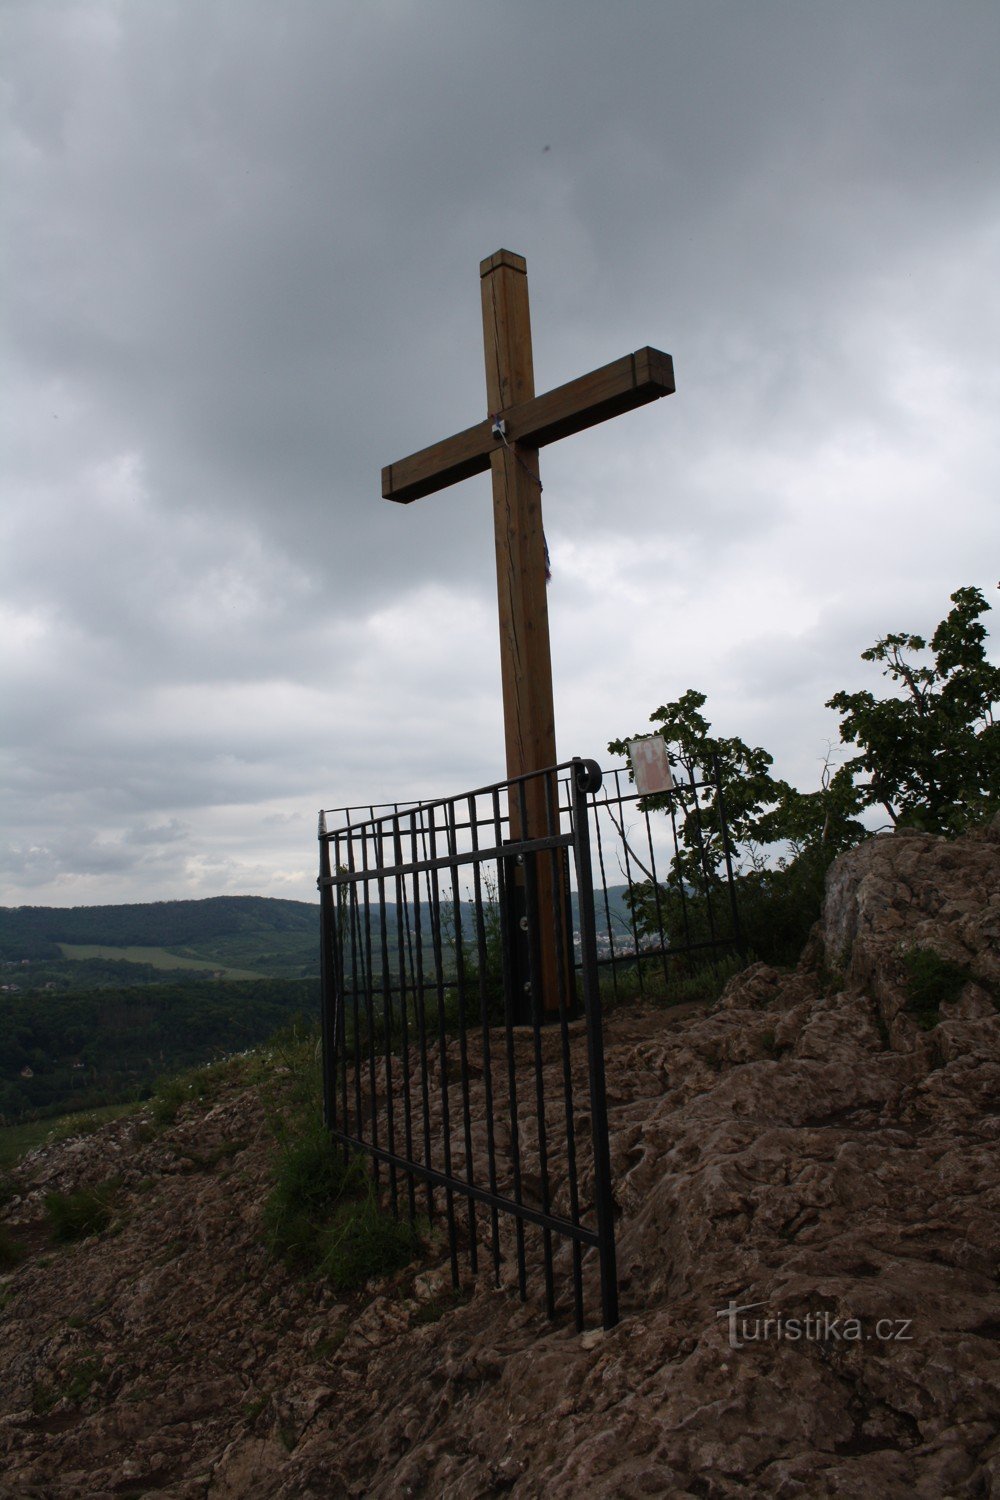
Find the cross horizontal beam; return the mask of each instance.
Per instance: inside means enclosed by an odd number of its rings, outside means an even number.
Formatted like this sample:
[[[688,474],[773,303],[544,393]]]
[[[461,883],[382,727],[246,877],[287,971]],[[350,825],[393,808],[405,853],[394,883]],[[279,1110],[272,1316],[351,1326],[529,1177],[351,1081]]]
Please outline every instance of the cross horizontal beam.
[[[508,440],[535,449],[674,392],[675,388],[671,355],[646,347],[541,395],[501,412]],[[382,498],[406,504],[490,468],[490,455],[504,440],[494,433],[492,419],[487,420],[382,469]]]

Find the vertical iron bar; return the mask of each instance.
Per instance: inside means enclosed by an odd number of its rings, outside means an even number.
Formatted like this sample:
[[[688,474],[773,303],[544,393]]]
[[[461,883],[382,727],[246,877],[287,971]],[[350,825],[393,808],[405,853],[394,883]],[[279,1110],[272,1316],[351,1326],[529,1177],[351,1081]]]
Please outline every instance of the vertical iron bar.
[[[384,869],[386,865],[384,843],[388,836],[381,821],[376,826],[375,862],[378,873],[377,884],[380,933],[380,953],[382,988],[382,1007],[384,1042],[384,1070],[386,1093],[386,1129],[388,1150],[395,1156],[396,1152],[393,1081],[393,1041],[394,1029],[392,1013],[391,977],[388,938],[388,918]],[[399,1210],[397,1171],[394,1164],[389,1165],[390,1202],[393,1215],[398,1218]]]
[[[579,761],[575,763],[574,796],[577,809],[577,873],[582,945],[584,949],[583,975],[586,1018],[594,1158],[594,1183],[599,1249],[603,1321],[606,1329],[618,1323],[618,1297],[614,1223],[614,1205],[612,1193],[600,991],[597,975],[592,876],[586,801],[588,792],[599,790],[600,769],[593,763]]]
[[[336,1049],[339,1089],[341,1101],[340,1116],[345,1134],[349,1132],[349,1113],[346,1048],[346,1019],[347,977],[345,971],[345,930],[350,918],[349,908],[350,888],[338,879],[336,901],[336,947],[339,988],[336,1018]],[[341,841],[339,835],[336,841],[334,862],[339,875],[343,867],[341,857]],[[349,1152],[345,1144],[343,1153],[346,1162]]]
[[[537,872],[537,860],[546,858],[548,851],[532,851],[525,854],[525,882],[529,928],[529,966],[532,976],[531,1019],[535,1081],[535,1111],[538,1140],[539,1176],[543,1212],[549,1214],[551,1206],[549,1192],[544,1090],[544,1068],[541,1036],[543,995],[541,981],[541,938],[540,927],[545,915],[540,909]],[[550,1228],[542,1227],[543,1255],[547,1314],[551,1319],[555,1317],[553,1274],[552,1239]],[[526,782],[522,779],[518,784],[522,830],[526,827]]]
[[[358,999],[359,967],[363,968],[359,954],[358,939],[357,884],[352,880],[348,884],[349,900],[352,978],[351,983],[353,1034],[352,1044],[354,1072],[355,1116],[356,1124],[352,1132],[358,1140],[364,1140],[361,1088],[361,1035]],[[347,835],[347,848],[348,870],[352,876],[356,873],[353,832],[349,829]]]
[[[406,958],[407,948],[404,938],[404,924],[407,936],[409,932],[408,910],[404,878],[398,871],[403,862],[402,841],[398,809],[393,816],[393,861],[397,869],[395,877],[397,943],[397,954],[400,978],[399,1005],[403,1102],[404,1141],[407,1161],[413,1161],[412,1108],[411,1094],[408,1013],[408,991]],[[412,1226],[416,1218],[415,1184],[413,1173],[407,1173],[407,1194],[409,1219]]]
[[[319,812],[319,836],[320,854],[319,869],[320,915],[321,1007],[323,1113],[324,1125],[327,1130],[334,1129],[336,1122],[335,1076],[336,1072],[336,1016],[337,994],[336,986],[335,929],[332,879],[328,838],[324,812]]]
[[[366,971],[365,990],[365,1018],[368,1035],[368,1061],[371,1142],[377,1149],[380,1143],[378,1123],[379,1117],[376,1057],[376,1022],[372,957],[371,908],[368,851],[369,837],[374,838],[374,810],[369,808],[372,821],[361,830],[362,890],[363,920],[363,948]],[[373,1155],[371,1167],[376,1193],[380,1190],[381,1167],[378,1155]]]
[[[522,1202],[520,1145],[513,1022],[516,998],[512,993],[514,980],[511,971],[509,944],[502,943],[505,1005],[504,1018],[508,1083],[508,1102],[510,1122],[513,1201],[520,1206]],[[524,1222],[520,1215],[515,1215],[515,1228],[519,1294],[522,1301],[527,1299]],[[502,828],[499,801],[499,788],[493,788],[493,799],[496,848],[503,848]],[[502,903],[506,902],[506,860],[502,855],[498,860],[498,877],[500,884]],[[509,799],[513,792],[508,785],[508,830],[509,826]],[[502,904],[501,909],[508,909]]]
[[[606,871],[604,861],[598,804],[595,795],[594,802],[594,822],[597,841],[598,855],[605,914],[611,964],[613,993],[615,1002],[619,1001],[617,967],[614,947]],[[574,799],[574,816],[576,816],[576,803]]]
[[[488,972],[489,958],[485,926],[480,857],[473,860],[474,902],[478,971],[479,975],[479,997],[486,1121],[487,1157],[489,1190],[493,1195],[497,1194],[496,1152],[495,1141],[488,985],[490,977]],[[490,1204],[491,1246],[495,1284],[499,1285],[500,1272],[499,1219],[495,1204]],[[469,806],[472,849],[475,855],[479,852],[478,807],[476,799],[471,795],[468,800]]]
[[[413,870],[413,942],[416,968],[415,1003],[421,1076],[424,1164],[429,1170],[432,1165],[426,1019],[424,987],[423,948],[420,906],[419,871]],[[422,831],[423,808],[420,808],[411,823],[411,863],[418,864],[417,823],[419,817]],[[434,1196],[431,1181],[427,1177],[426,1187],[429,1218],[434,1216]]]
[[[439,873],[436,866],[427,872],[427,888],[432,947],[435,969],[435,985],[437,1009],[439,1058],[441,1089],[441,1125],[444,1175],[450,1180],[452,1176],[450,1101],[446,1024],[440,903]],[[459,1285],[456,1225],[454,1207],[454,1193],[449,1181],[445,1194],[452,1283],[456,1289]],[[429,857],[433,862],[437,860],[437,835],[434,804],[428,808],[427,831],[429,835]]]
[[[747,954],[742,932],[735,887],[735,883],[727,821],[725,816],[724,801],[720,767],[717,755],[713,754],[712,759],[720,826],[726,866],[734,934],[737,950],[743,962],[747,962]]]
[[[458,857],[456,804],[452,801],[445,805],[451,812],[445,814],[450,864],[452,894],[458,1017],[460,1073],[463,1119],[463,1132],[466,1160],[466,1181],[471,1185],[475,1180],[470,1105],[468,1052],[465,1015],[466,991],[461,904],[461,894],[458,881]],[[469,1233],[469,1252],[470,1268],[474,1276],[478,1271],[478,1260],[475,1204],[471,1195],[467,1195]]]
[[[574,1095],[572,1072],[572,1052],[569,1031],[569,1021],[576,1018],[579,1008],[574,955],[570,970],[573,986],[570,1006],[565,1014],[560,1013],[561,1046],[564,1084],[564,1102],[566,1115],[567,1175],[571,1221],[578,1226],[581,1222],[579,1202],[578,1169],[576,1146]],[[584,1318],[583,1299],[582,1246],[575,1237],[571,1242],[574,1321],[578,1331],[582,1331]],[[574,854],[576,847],[576,817],[571,786],[568,780],[563,783],[566,789],[565,807],[560,801],[559,813],[565,812],[572,836]],[[566,850],[566,884],[568,913],[567,930],[570,943],[575,939],[575,925],[572,918],[572,904],[570,892],[569,854]]]

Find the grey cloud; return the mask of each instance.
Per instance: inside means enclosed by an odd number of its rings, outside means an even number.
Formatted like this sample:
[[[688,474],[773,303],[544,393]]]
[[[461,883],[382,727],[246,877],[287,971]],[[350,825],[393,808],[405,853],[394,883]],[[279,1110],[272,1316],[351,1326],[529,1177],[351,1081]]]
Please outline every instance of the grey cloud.
[[[1000,14],[992,3],[948,11],[920,0],[826,6],[506,4],[500,12],[451,0],[279,8],[251,0],[138,8],[85,0],[6,8],[10,426],[4,506],[10,826],[22,851],[10,890],[91,869],[87,894],[129,868],[153,895],[245,879],[287,890],[316,803],[500,774],[490,486],[480,479],[404,509],[379,500],[380,466],[479,419],[484,405],[477,261],[503,243],[529,258],[537,386],[551,386],[650,341],[675,354],[679,394],[543,454],[560,711],[569,733],[598,745],[619,731],[657,682],[712,685],[723,711],[777,724],[793,758],[826,732],[815,692],[855,668],[858,645],[903,617],[940,616],[952,588],[975,579],[995,527],[995,351],[1000,315],[991,260],[1000,194],[992,164],[998,122],[993,70]],[[747,575],[767,600],[805,576],[821,623],[758,620]],[[81,834],[52,867],[43,853],[69,817]],[[664,665],[631,645],[640,623],[664,644]],[[235,808],[257,808],[268,835],[233,830]]]

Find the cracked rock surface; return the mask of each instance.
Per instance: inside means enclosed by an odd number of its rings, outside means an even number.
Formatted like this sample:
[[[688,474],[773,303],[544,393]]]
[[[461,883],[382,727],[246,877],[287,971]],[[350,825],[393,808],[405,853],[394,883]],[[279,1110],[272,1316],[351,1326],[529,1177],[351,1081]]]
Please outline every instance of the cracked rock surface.
[[[549,1325],[539,1306],[480,1276],[455,1297],[441,1252],[350,1299],[290,1277],[260,1246],[271,1147],[256,1094],[233,1085],[207,1112],[191,1108],[154,1140],[132,1118],[27,1157],[0,1220],[35,1246],[27,1262],[0,1279],[0,1497],[165,1497],[534,1496],[988,1497],[1000,1491],[1000,832],[994,829],[949,843],[919,834],[874,838],[832,867],[824,918],[794,974],[755,965],[731,981],[718,1005],[695,1014],[624,1006],[606,1020],[606,1051],[623,1320],[610,1332]],[[104,1180],[117,1176],[119,1213],[104,1233],[63,1250],[42,1245],[37,1232],[45,1192]],[[908,1011],[904,954],[929,948],[968,975],[927,1030]]]

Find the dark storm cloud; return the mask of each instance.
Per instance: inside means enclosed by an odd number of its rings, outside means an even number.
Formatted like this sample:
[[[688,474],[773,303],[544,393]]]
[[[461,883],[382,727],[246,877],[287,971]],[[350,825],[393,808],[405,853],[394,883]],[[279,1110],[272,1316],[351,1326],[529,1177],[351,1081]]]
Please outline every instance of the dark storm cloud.
[[[61,900],[88,899],[130,869],[153,895],[210,885],[283,890],[303,876],[317,801],[483,779],[498,773],[492,526],[484,479],[402,509],[379,500],[380,467],[484,415],[477,261],[502,244],[529,257],[537,386],[547,388],[648,342],[674,352],[679,394],[544,453],[559,721],[573,748],[594,749],[683,686],[704,684],[733,719],[774,723],[793,763],[809,764],[827,723],[816,696],[905,605],[912,628],[932,627],[953,588],[977,578],[993,522],[997,221],[995,68],[1000,16],[994,4],[632,4],[265,4],[250,0],[140,6],[38,2],[5,8],[9,410],[4,593],[14,898],[32,880]],[[808,698],[816,727],[796,732]]]

